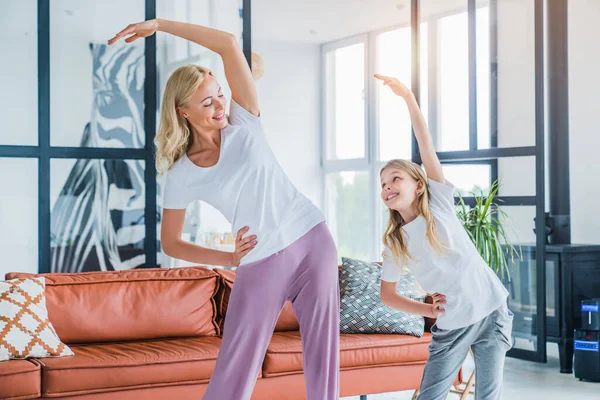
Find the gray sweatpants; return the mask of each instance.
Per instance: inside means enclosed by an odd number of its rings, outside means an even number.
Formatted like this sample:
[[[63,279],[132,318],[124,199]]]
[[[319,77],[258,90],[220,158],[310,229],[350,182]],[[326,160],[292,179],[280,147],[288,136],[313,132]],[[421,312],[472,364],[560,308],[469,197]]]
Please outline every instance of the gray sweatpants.
[[[505,304],[484,318],[468,327],[451,330],[438,329],[435,324],[431,327],[432,341],[429,347],[429,357],[424,372],[419,394],[416,400],[437,400],[446,399],[450,389],[471,347],[473,352],[475,364],[475,400],[496,400],[501,398],[505,354],[512,346],[511,335],[513,314]]]

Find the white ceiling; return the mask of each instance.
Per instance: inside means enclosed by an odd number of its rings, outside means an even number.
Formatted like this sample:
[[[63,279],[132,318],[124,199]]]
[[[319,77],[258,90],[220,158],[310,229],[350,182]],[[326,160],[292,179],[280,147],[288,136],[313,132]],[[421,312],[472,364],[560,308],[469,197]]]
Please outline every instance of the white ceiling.
[[[410,8],[411,0],[252,0],[252,40],[272,40],[313,43],[323,43],[375,30],[406,24],[410,22]],[[467,9],[467,0],[421,0],[421,16],[425,17],[429,15]],[[489,4],[489,0],[477,0],[480,5]]]

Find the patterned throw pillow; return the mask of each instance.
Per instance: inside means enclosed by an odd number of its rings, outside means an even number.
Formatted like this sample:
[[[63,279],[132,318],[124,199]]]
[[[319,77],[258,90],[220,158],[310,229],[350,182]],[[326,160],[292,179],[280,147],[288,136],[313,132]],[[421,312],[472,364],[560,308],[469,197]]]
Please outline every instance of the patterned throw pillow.
[[[341,333],[375,333],[390,334],[395,333],[411,335],[419,337],[423,335],[424,329],[424,317],[399,311],[382,304],[380,295],[381,267],[377,264],[342,257],[342,268],[340,272],[341,307],[340,324]],[[424,301],[426,296],[420,293],[414,276],[407,271],[398,283],[398,293],[418,301]]]
[[[0,361],[11,359],[22,359],[30,357],[67,356],[73,355],[72,350],[61,342],[48,318],[45,294],[45,280],[42,276],[34,278],[0,281]]]

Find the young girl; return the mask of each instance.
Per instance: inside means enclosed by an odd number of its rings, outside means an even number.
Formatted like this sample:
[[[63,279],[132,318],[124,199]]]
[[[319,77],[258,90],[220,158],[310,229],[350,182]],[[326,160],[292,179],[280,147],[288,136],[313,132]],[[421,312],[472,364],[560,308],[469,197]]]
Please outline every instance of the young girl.
[[[167,81],[161,106],[161,119],[157,137],[157,169],[166,173],[161,239],[163,250],[170,256],[200,264],[238,266],[230,299],[216,365],[203,400],[246,400],[250,399],[279,315],[286,301],[290,300],[300,325],[307,400],[337,400],[339,396],[339,324],[340,314],[337,257],[335,245],[321,211],[291,183],[272,152],[262,127],[256,90],[249,66],[235,37],[228,33],[202,26],[159,19],[128,25],[108,42],[112,44],[123,38],[128,43],[161,31],[189,40],[221,55],[227,81],[232,93],[229,116],[225,115],[226,103],[219,83],[209,70],[196,65],[185,65],[174,71]],[[213,205],[228,219],[237,235],[234,252],[227,252],[201,247],[182,240],[181,235],[187,205],[197,199]]]
[[[454,204],[453,186],[445,180],[442,168],[433,146],[432,139],[414,96],[408,88],[394,78],[374,75],[407,103],[425,172],[419,165],[406,160],[390,160],[380,172],[381,198],[389,210],[390,215],[387,229],[383,239],[385,245],[380,296],[386,305],[403,311],[438,318],[431,329],[432,339],[420,389],[419,400],[446,399],[450,388],[470,348],[474,355],[476,376],[475,399],[500,399],[505,354],[511,347],[512,313],[507,307],[508,292],[494,273],[479,254],[456,215]],[[397,294],[396,287],[403,268],[409,268],[421,286],[429,293],[435,293],[433,304],[420,303]]]

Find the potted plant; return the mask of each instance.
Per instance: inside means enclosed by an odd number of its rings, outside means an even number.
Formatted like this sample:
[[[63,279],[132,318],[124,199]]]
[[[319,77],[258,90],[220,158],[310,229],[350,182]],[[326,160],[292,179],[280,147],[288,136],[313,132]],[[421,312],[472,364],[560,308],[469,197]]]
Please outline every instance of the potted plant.
[[[519,245],[518,251],[511,243],[506,233],[504,223],[500,220],[500,216],[505,220],[509,217],[500,207],[501,200],[496,199],[499,185],[497,180],[492,183],[488,195],[479,186],[470,192],[475,201],[472,207],[467,206],[459,192],[459,207],[456,213],[461,222],[480,254],[487,263],[504,282],[511,282],[508,257],[513,265],[515,257],[522,261],[522,253]]]

